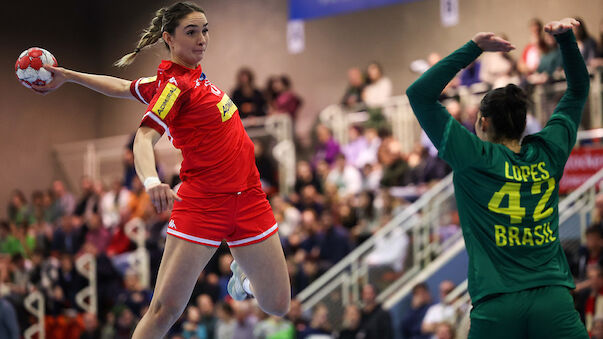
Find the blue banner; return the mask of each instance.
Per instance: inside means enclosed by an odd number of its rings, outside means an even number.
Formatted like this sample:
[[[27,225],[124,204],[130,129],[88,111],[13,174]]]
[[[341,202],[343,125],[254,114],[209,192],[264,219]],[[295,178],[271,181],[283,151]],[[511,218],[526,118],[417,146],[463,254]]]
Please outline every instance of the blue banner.
[[[343,13],[362,10],[399,3],[411,2],[417,0],[289,0],[289,20],[306,20],[335,15]]]

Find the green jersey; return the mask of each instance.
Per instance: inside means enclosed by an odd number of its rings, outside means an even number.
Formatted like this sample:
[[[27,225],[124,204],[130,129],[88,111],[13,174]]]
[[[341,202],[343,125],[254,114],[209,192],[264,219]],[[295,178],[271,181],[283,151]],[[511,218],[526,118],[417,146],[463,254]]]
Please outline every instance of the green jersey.
[[[576,141],[577,128],[588,93],[589,76],[571,30],[556,37],[560,45],[568,84],[567,90],[544,129],[539,133],[523,138],[520,153],[515,153],[503,145],[480,140],[449,115],[445,108],[437,102],[439,94],[456,73],[476,59],[483,52],[472,40],[431,68],[417,80],[407,91],[411,105],[421,125],[439,151],[439,156],[448,162],[453,169],[455,193],[464,238],[469,258],[468,280],[469,292],[474,303],[489,295],[519,291],[539,286],[558,285],[575,288],[568,264],[559,240],[558,223],[558,186],[565,164]]]

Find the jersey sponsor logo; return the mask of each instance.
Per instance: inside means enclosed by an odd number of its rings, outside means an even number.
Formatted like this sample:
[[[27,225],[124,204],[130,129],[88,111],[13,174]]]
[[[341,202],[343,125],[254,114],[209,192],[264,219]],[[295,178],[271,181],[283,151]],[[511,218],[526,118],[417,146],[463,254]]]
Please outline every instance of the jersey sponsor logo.
[[[181,91],[178,87],[170,83],[168,83],[162,92],[152,109],[153,112],[158,115],[161,119],[165,118],[171,109]]]
[[[228,120],[229,120],[237,109],[233,101],[229,98],[227,94],[224,94],[224,95],[221,100],[217,105],[218,108],[221,114],[222,123]]]
[[[205,73],[201,73],[201,74],[198,80],[203,81],[207,78],[206,77]]]
[[[141,79],[139,83],[140,84],[144,84],[153,82],[157,80],[157,76],[152,76],[154,77],[146,77]]]
[[[173,83],[174,85],[178,86],[178,84],[175,78],[173,77],[171,77],[168,81],[169,83]]]
[[[545,244],[553,242],[557,239],[553,234],[553,232],[550,227],[551,223],[549,222],[533,227],[526,227],[522,228],[513,226],[494,225],[495,241],[497,247],[531,246],[541,246]]]

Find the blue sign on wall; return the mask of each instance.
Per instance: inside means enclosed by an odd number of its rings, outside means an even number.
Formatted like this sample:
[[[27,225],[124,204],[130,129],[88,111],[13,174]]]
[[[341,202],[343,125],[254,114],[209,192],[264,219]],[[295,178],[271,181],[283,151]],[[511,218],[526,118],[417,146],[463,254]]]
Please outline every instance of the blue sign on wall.
[[[342,13],[361,10],[399,3],[411,2],[417,0],[289,0],[289,20],[303,20],[319,18],[320,17],[331,16]]]

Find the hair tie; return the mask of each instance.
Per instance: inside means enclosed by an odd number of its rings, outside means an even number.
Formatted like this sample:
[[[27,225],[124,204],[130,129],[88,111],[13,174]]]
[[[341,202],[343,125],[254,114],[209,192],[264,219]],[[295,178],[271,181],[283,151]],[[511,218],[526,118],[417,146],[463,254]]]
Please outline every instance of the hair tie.
[[[139,53],[141,50],[141,48],[137,47],[134,52],[135,53]]]

